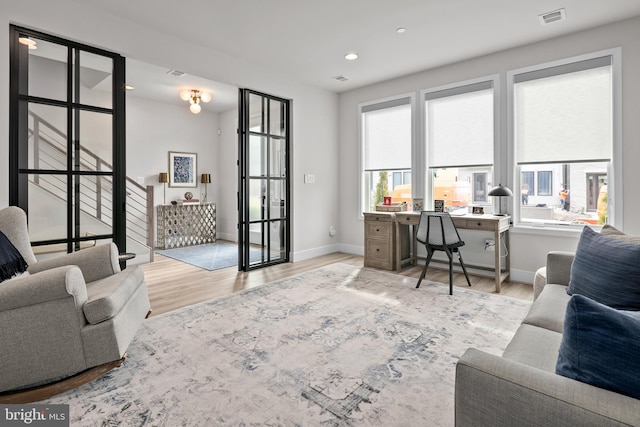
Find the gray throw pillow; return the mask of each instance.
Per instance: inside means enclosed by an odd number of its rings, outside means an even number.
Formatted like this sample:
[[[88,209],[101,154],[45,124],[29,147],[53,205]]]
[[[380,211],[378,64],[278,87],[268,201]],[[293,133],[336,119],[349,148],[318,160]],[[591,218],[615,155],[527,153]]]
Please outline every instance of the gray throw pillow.
[[[628,235],[614,227],[610,225],[606,224],[602,227],[601,234],[606,235],[611,237],[625,241],[631,242],[640,243],[640,236],[634,236]]]
[[[585,226],[582,232],[571,268],[569,284],[567,290],[568,295],[580,294],[614,308],[624,310],[640,310],[640,243],[631,242],[600,234]]]

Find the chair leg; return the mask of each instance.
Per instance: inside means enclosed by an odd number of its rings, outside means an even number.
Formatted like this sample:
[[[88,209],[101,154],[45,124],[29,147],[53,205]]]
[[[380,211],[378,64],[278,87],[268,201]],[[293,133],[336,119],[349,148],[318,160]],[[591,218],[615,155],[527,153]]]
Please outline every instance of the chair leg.
[[[470,280],[468,276],[467,271],[462,258],[461,253],[459,250],[457,252],[461,266],[467,281],[469,288],[471,285]]]
[[[415,288],[419,288],[420,285],[426,274],[428,266],[433,255],[434,251],[429,249],[427,246],[427,258],[422,272],[418,282]]]
[[[450,250],[445,250],[446,253],[449,259],[449,277],[450,295],[454,294],[453,293],[453,258],[452,254]]]

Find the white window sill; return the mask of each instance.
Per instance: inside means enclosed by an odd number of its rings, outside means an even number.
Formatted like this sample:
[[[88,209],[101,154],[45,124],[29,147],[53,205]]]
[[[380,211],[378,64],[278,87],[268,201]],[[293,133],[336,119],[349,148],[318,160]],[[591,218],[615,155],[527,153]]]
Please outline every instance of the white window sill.
[[[515,225],[511,228],[511,233],[518,234],[544,235],[548,236],[563,237],[578,238],[583,230],[583,227],[577,225],[557,226],[547,224],[545,225],[534,225],[526,223]]]

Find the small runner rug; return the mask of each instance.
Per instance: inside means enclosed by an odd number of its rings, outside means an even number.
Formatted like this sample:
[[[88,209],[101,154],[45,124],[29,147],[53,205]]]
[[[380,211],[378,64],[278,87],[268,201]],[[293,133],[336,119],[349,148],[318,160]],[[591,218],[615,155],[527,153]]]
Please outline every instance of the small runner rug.
[[[156,251],[156,253],[209,271],[236,266],[238,263],[238,247],[236,243],[218,242],[219,243],[190,246],[180,248]],[[260,257],[260,250],[251,247],[250,252],[250,261],[257,261]]]
[[[456,362],[469,346],[500,355],[529,309],[531,303],[506,297],[457,288],[448,296],[448,285],[425,283],[415,290],[415,279],[370,269],[342,264],[334,264],[262,286],[151,318],[145,321],[128,349],[128,358],[121,367],[90,383],[47,401],[70,404],[71,425],[208,426],[452,426],[454,422],[454,387]]]

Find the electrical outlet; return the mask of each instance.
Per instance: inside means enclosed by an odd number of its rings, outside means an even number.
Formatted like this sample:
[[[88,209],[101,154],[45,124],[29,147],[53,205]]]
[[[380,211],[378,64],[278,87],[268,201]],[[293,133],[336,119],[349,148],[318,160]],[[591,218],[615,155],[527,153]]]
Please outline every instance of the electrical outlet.
[[[305,174],[304,177],[304,182],[307,184],[314,184],[315,182],[315,175],[311,174]]]
[[[495,251],[495,241],[492,239],[485,239],[484,250],[487,251],[491,251],[491,252]]]

